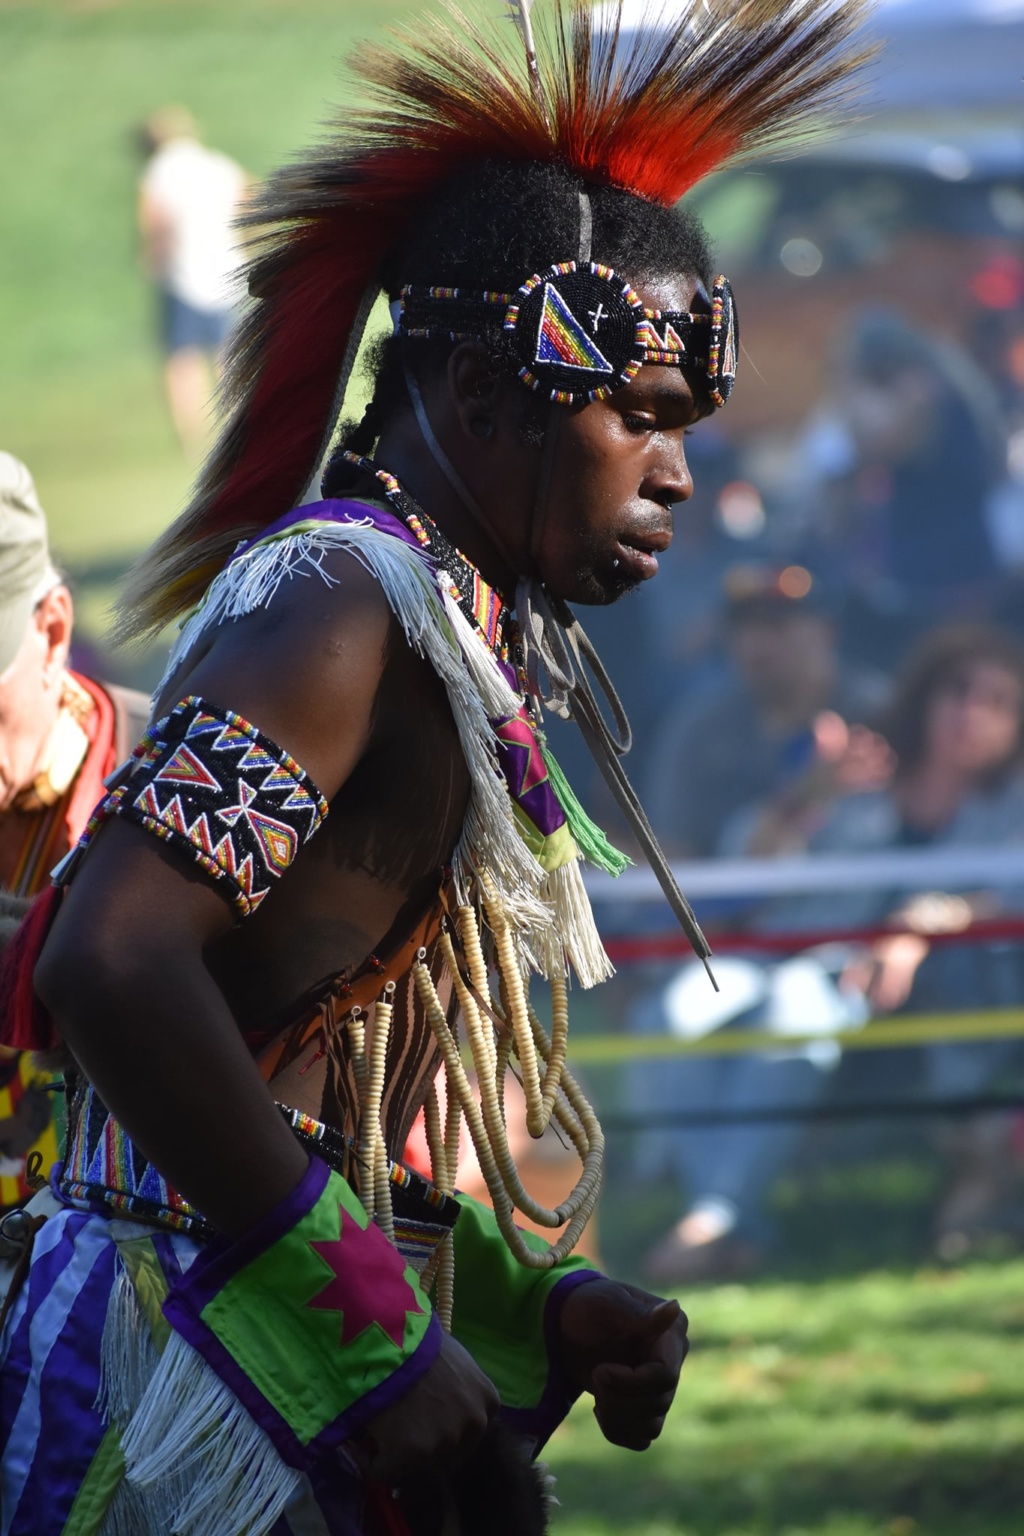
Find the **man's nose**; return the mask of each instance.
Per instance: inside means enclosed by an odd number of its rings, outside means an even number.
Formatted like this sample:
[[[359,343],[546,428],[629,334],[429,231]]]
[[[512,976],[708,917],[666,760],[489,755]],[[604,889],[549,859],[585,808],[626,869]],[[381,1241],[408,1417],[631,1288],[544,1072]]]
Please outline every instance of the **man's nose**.
[[[693,492],[693,480],[689,470],[682,441],[678,445],[666,446],[666,452],[659,470],[656,499],[668,505],[688,500]]]

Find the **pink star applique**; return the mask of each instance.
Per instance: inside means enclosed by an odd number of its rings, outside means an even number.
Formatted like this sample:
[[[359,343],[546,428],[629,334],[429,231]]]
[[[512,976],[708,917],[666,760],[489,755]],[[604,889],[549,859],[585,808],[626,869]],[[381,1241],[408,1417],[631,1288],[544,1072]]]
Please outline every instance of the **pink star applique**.
[[[513,753],[520,754],[515,759],[521,779],[516,793],[523,795],[547,779],[547,768],[534,731],[527,717],[524,707],[517,716],[508,718],[497,726],[495,734],[508,750],[511,759]]]
[[[341,1346],[349,1345],[372,1324],[376,1324],[398,1348],[402,1348],[407,1313],[422,1311],[412,1288],[403,1276],[400,1258],[385,1241],[364,1241],[367,1235],[352,1216],[339,1205],[340,1235],[337,1240],[313,1240],[310,1245],[332,1270],[334,1276],[306,1305],[312,1309],[336,1311],[342,1313]]]

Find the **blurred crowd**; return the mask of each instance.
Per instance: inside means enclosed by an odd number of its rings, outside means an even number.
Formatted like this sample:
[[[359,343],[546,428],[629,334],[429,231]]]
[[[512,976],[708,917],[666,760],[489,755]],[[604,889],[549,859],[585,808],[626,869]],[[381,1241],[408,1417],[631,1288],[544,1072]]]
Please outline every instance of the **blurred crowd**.
[[[675,540],[652,587],[588,625],[613,665],[645,745],[632,770],[666,850],[685,860],[1000,849],[1024,844],[1024,317],[1019,309],[986,314],[975,354],[885,311],[864,309],[849,321],[831,356],[827,390],[765,485],[749,455],[708,426],[689,444],[695,494],[677,513]],[[982,1039],[902,1051],[843,1053],[842,1035],[879,1016],[1013,1008],[1024,1003],[1024,950],[1011,922],[1024,916],[1024,882],[966,886],[946,876],[936,884],[880,884],[697,903],[706,926],[730,939],[715,967],[721,991],[713,993],[699,964],[634,971],[627,1028],[694,1039],[725,1029],[762,1029],[771,1051],[661,1060],[629,1069],[626,1091],[631,1108],[653,1114],[659,1127],[638,1139],[637,1169],[647,1181],[669,1174],[678,1185],[682,1214],[646,1257],[650,1276],[662,1283],[744,1272],[772,1249],[771,1188],[799,1162],[809,1112],[851,1089],[866,1102],[965,1101],[1019,1088],[1024,1055],[1017,1042]],[[1012,1190],[1020,1131],[1012,1115],[986,1113],[932,1136],[946,1167],[946,1187],[933,1221],[936,1252],[956,1258],[995,1230],[1024,1237],[1024,1214]],[[606,911],[610,926],[632,931],[664,920],[626,905]],[[711,1106],[737,1123],[695,1128],[684,1119]],[[823,1030],[830,1038],[787,1050],[785,1036]],[[767,956],[756,938],[788,935],[793,943]],[[607,821],[611,812],[590,774],[592,802]],[[975,925],[1003,921],[997,939]]]

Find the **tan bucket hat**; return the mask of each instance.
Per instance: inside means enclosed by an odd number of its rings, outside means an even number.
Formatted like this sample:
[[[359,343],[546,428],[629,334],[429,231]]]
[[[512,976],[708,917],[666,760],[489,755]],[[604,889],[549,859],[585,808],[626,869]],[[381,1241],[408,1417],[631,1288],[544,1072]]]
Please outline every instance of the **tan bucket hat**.
[[[29,469],[10,453],[0,451],[0,674],[6,671],[16,657],[34,607],[59,578],[49,556],[46,520]]]

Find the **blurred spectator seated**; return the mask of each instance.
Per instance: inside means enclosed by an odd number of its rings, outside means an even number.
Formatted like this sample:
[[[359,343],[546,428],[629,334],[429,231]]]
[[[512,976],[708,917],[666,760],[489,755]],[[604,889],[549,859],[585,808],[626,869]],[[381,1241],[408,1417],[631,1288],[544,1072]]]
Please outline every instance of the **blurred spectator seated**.
[[[0,943],[9,940],[29,900],[49,885],[50,871],[76,841],[103,792],[103,779],[129,754],[147,724],[150,703],[142,694],[92,681],[67,667],[73,620],[71,595],[49,557],[46,520],[27,467],[11,455],[0,451],[0,889]],[[29,1159],[38,1152],[36,1176],[45,1175],[56,1156],[50,1079],[28,1055],[0,1047],[0,1212],[27,1197]]]
[[[1005,471],[1008,432],[998,390],[968,353],[949,339],[913,327],[895,311],[874,309],[861,312],[836,349],[826,400],[796,442],[795,461],[815,542],[815,558],[847,589],[846,626],[853,653],[880,665],[928,626],[951,619],[980,618],[990,613],[1002,576],[990,525],[990,500]]]
[[[678,856],[707,857],[713,853],[731,816],[751,802],[782,795],[794,784],[804,783],[808,769],[817,759],[820,733],[870,723],[883,706],[887,687],[881,676],[847,667],[837,655],[834,626],[819,585],[804,566],[735,565],[726,575],[724,590],[729,676],[712,697],[668,709],[652,754],[646,804],[662,843]]]
[[[1024,954],[1019,943],[932,944],[931,937],[1001,913],[1024,912],[1024,882],[1013,890],[949,891],[855,889],[774,900],[758,912],[751,927],[786,933],[893,926],[893,935],[865,944],[827,943],[775,965],[729,956],[717,964],[722,994],[709,997],[697,966],[687,966],[668,986],[639,1005],[634,1028],[696,1036],[717,1028],[755,1025],[778,1038],[812,1027],[840,1035],[875,1014],[1009,1007],[1024,1002]],[[1000,848],[1024,842],[1024,655],[1012,639],[995,630],[953,626],[925,638],[900,675],[884,728],[893,756],[888,785],[840,795],[830,807],[819,801],[813,823],[792,814],[794,791],[736,816],[723,841],[731,853],[751,851],[767,825],[776,833],[776,846],[789,852],[862,852],[909,848]],[[796,1121],[668,1132],[646,1146],[647,1172],[668,1159],[690,1195],[690,1208],[648,1257],[648,1271],[662,1282],[730,1272],[747,1265],[772,1234],[764,1210],[765,1197],[794,1154],[801,1132]],[[634,1089],[651,1109],[742,1111],[814,1104],[823,1096],[840,1055],[839,1042],[826,1040],[796,1052],[702,1059],[635,1069]],[[954,1176],[935,1221],[938,1252],[956,1258],[998,1215],[1012,1161],[1007,1117],[978,1116],[953,1140]],[[928,1098],[971,1097],[1020,1059],[1015,1041],[928,1045],[917,1056]],[[858,1064],[860,1094],[873,1099],[906,1091],[906,1076],[888,1053],[868,1053]]]

